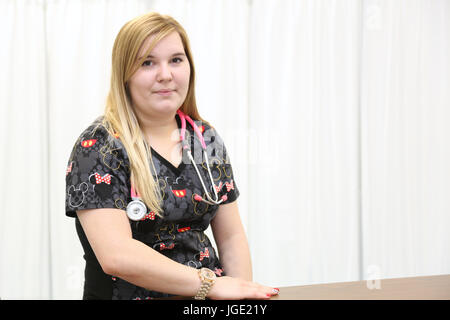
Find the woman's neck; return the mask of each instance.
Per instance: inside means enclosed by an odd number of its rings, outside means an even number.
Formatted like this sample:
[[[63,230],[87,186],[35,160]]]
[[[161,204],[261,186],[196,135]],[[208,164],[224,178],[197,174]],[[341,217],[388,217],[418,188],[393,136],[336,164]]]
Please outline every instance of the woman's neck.
[[[173,115],[165,116],[152,117],[140,116],[139,121],[140,125],[145,136],[150,140],[155,139],[159,140],[170,139],[178,129],[178,125],[174,113]]]

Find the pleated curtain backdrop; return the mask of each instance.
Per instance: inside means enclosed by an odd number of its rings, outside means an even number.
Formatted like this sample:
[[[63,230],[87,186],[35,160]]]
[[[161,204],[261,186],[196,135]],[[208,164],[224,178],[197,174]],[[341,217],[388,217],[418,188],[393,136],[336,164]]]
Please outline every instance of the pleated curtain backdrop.
[[[255,281],[279,287],[285,286],[450,273],[450,187],[450,152],[448,120],[450,116],[450,63],[450,2],[443,0],[252,0],[173,0],[169,1],[117,0],[5,0],[0,2],[0,127],[1,137],[0,178],[0,299],[81,299],[83,289],[84,263],[73,220],[64,216],[65,180],[66,164],[73,144],[80,133],[103,110],[109,83],[112,44],[121,26],[133,17],[149,11],[172,15],[184,26],[191,40],[197,77],[196,90],[199,109],[203,117],[213,123],[225,140],[241,193],[238,203],[251,248]]]
[[[450,274],[450,186],[450,145],[448,141],[450,134],[450,78],[450,1],[398,1],[368,1],[364,3],[365,20],[363,24],[361,78],[361,178],[362,260],[366,269],[371,268],[383,278],[435,274]]]

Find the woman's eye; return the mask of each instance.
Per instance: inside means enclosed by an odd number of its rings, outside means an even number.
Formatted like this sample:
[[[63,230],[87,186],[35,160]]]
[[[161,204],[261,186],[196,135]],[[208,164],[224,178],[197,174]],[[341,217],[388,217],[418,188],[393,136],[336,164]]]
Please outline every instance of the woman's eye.
[[[153,61],[149,60],[147,60],[142,63],[142,66],[150,66],[154,64]],[[178,58],[173,58],[172,61],[173,62],[177,64],[183,61],[182,59],[177,57]]]

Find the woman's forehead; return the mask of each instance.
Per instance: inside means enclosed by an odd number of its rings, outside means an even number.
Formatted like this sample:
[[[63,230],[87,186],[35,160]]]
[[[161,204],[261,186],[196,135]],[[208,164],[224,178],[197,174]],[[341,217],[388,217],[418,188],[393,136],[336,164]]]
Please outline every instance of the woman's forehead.
[[[147,56],[151,58],[162,58],[171,57],[177,55],[184,55],[184,47],[179,34],[175,30],[163,38],[159,40]],[[152,34],[152,36],[147,37],[140,49],[139,54],[139,59],[143,57],[153,43],[156,36]]]

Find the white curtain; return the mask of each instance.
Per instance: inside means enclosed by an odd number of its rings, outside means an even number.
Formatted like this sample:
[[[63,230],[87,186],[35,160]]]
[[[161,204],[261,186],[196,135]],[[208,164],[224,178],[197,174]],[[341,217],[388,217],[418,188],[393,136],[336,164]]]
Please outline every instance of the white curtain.
[[[250,20],[249,75],[250,82],[249,117],[249,128],[253,134],[249,150],[250,155],[248,189],[249,220],[248,229],[257,279],[284,286],[325,282],[354,280],[359,278],[358,199],[358,143],[358,76],[360,17],[360,5],[358,1],[268,1],[253,1]]]
[[[273,286],[288,286],[330,282],[450,273],[449,197],[450,161],[449,128],[445,125],[450,117],[449,49],[450,45],[450,2],[443,0],[321,0],[217,0],[213,1],[73,0],[6,0],[0,2],[0,110],[1,140],[0,233],[0,299],[81,299],[85,264],[73,220],[64,216],[65,169],[70,150],[81,131],[102,111],[109,83],[111,49],[119,28],[131,18],[152,10],[174,16],[186,29],[191,41],[197,76],[196,92],[201,115],[215,125],[225,140],[241,193],[239,205],[251,248],[255,281]]]
[[[57,258],[52,255],[50,232],[55,223],[50,205],[50,199],[58,193],[52,182],[50,172],[55,169],[50,166],[53,161],[52,147],[49,143],[49,129],[51,125],[49,121],[47,74],[48,69],[45,38],[45,15],[42,2],[36,1],[0,1],[0,35],[1,39],[0,62],[0,109],[1,133],[0,146],[2,153],[0,162],[1,172],[0,202],[3,206],[0,210],[0,295],[1,299],[16,298],[49,298],[52,275],[52,258]]]
[[[364,6],[364,15],[361,74],[361,156],[362,205],[361,209],[362,227],[362,261],[365,268],[372,266],[375,273],[379,273],[381,278],[390,277],[441,274],[450,274],[450,174],[450,145],[448,141],[450,134],[448,123],[450,119],[450,1],[423,1],[417,0],[387,1],[365,1]]]

